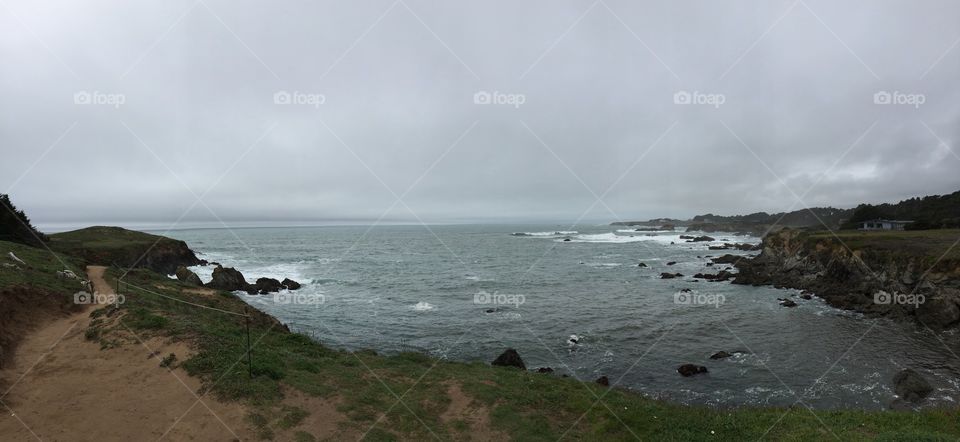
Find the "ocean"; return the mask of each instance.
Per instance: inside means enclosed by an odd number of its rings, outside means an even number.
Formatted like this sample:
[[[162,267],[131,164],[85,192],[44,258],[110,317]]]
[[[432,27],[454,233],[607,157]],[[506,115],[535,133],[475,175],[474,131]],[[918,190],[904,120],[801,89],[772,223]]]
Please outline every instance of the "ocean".
[[[801,300],[797,291],[692,279],[697,272],[715,273],[729,265],[706,266],[710,258],[728,253],[748,256],[757,252],[708,250],[708,246],[725,242],[758,243],[760,238],[710,233],[715,242],[686,242],[679,231],[638,232],[626,227],[591,225],[413,225],[279,228],[203,229],[155,232],[186,241],[200,258],[239,269],[251,283],[258,277],[290,278],[305,284],[299,291],[267,295],[235,295],[328,346],[350,350],[371,349],[384,355],[413,350],[456,361],[489,363],[507,348],[516,348],[529,369],[546,367],[589,383],[603,375],[618,385],[652,397],[683,403],[716,406],[790,406],[799,402],[820,409],[843,408],[884,409],[895,398],[891,379],[897,371],[910,366],[926,374],[934,386],[931,405],[954,404],[960,391],[960,343],[954,331],[938,336],[913,324],[871,318],[830,307],[819,299]],[[708,374],[682,378],[675,369],[686,362],[708,367]],[[213,266],[191,268],[205,281],[209,281]],[[777,298],[791,298],[799,307],[781,307]],[[714,361],[709,357],[720,350],[734,355]],[[684,277],[660,279],[661,272],[682,273]]]

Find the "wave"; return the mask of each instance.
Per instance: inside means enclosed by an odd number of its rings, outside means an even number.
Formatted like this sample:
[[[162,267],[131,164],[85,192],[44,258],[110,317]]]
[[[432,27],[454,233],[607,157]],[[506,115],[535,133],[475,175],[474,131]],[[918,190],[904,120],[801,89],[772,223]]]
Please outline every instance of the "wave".
[[[429,303],[422,301],[416,304],[411,308],[415,311],[430,311],[435,309],[435,306]]]
[[[578,231],[548,231],[544,232],[516,232],[510,234],[513,236],[558,236],[571,235],[578,234]]]

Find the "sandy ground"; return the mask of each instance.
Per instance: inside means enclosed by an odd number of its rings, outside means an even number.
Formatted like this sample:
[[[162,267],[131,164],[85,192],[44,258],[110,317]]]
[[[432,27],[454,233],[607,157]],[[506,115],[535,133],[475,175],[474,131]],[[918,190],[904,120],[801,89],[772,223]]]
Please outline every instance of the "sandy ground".
[[[244,419],[246,408],[238,403],[221,403],[208,396],[198,402],[199,381],[179,369],[170,370],[160,367],[160,357],[174,352],[181,361],[189,355],[189,349],[181,343],[170,343],[159,339],[103,350],[98,343],[89,341],[84,336],[90,312],[99,306],[92,306],[83,312],[42,325],[23,339],[10,365],[0,375],[11,387],[0,395],[0,441],[83,441],[180,440],[212,441],[255,440],[254,434]],[[87,273],[100,293],[114,294],[102,277],[105,268],[90,266]]]

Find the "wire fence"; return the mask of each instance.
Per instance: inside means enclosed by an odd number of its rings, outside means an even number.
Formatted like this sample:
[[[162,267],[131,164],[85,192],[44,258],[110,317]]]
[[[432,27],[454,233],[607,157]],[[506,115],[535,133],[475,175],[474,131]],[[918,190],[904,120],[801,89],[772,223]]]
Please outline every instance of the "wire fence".
[[[121,288],[123,284],[128,288],[132,288],[141,292],[197,308],[213,311],[220,313],[244,318],[246,339],[246,355],[249,377],[253,378],[252,361],[252,348],[250,338],[250,322],[251,316],[248,309],[244,307],[244,313],[240,313],[200,304],[188,301],[160,293],[135,285],[122,280],[128,273],[130,269],[124,269],[115,263],[110,267],[122,272],[121,276],[117,278],[116,295],[117,300],[122,293]]]

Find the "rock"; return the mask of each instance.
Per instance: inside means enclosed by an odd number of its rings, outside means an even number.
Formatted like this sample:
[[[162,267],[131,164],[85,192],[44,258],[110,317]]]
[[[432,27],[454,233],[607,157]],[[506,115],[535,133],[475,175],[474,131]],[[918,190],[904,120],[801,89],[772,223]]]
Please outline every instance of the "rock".
[[[296,290],[300,288],[301,288],[301,284],[295,281],[288,278],[286,278],[281,282],[281,286],[289,290]]]
[[[219,266],[214,269],[211,282],[205,286],[220,290],[233,291],[244,290],[249,291],[250,286],[243,277],[242,273],[233,268],[226,268]]]
[[[732,354],[725,351],[720,351],[710,356],[710,359],[714,360],[723,359],[727,358],[732,356]]]
[[[947,288],[943,288],[934,294],[927,295],[923,303],[918,306],[916,313],[916,318],[923,324],[935,330],[943,330],[957,325],[960,321],[960,290]]]
[[[267,278],[263,277],[257,279],[255,285],[257,293],[262,294],[272,293],[279,292],[282,287],[280,281],[272,278]]]
[[[778,300],[781,306],[786,307],[797,307],[798,304],[792,300],[784,298],[778,298]]]
[[[61,279],[79,279],[75,273],[68,269],[66,269],[62,271],[57,271],[57,277]]]
[[[660,278],[663,279],[671,279],[679,277],[683,277],[683,275],[679,273],[670,273],[666,272],[660,274]]]
[[[712,242],[716,240],[712,237],[706,236],[699,236],[688,239],[687,243],[688,242]]]
[[[681,235],[680,234],[679,239],[690,240],[694,239],[696,237],[689,235]]]
[[[693,364],[684,364],[677,369],[678,373],[685,377],[692,376],[698,374],[707,373],[708,371],[706,367]]]
[[[716,274],[702,273],[698,273],[693,276],[695,278],[704,279],[716,282],[729,280],[736,275],[726,271],[721,271]]]
[[[193,272],[188,269],[184,266],[178,266],[176,270],[175,274],[178,280],[192,285],[202,286],[203,284],[199,277]]]
[[[712,259],[712,262],[720,264],[734,264],[746,258],[735,255],[727,254],[722,256]]]
[[[671,262],[667,262],[666,265],[671,266],[677,264],[677,262],[675,261],[669,261]]]
[[[8,252],[8,257],[12,260],[21,265],[22,265],[26,266],[26,263],[19,258],[12,252]]]
[[[808,293],[803,293],[800,295],[801,299],[808,300],[812,299],[812,295]]]
[[[595,382],[603,386],[607,386],[608,387],[610,385],[609,380],[607,376],[602,376],[595,381]]]
[[[641,263],[638,264],[638,268],[639,267],[645,268],[648,267],[647,264],[641,262]]]
[[[526,369],[525,365],[517,351],[511,348],[506,350],[490,364],[494,366],[515,367],[524,370]]]
[[[714,263],[713,262],[709,262],[705,264],[705,266],[710,267],[714,266]]]
[[[550,367],[540,367],[535,371],[538,373],[551,373],[555,371]]]
[[[932,392],[933,388],[923,376],[911,369],[904,369],[896,374],[893,379],[895,393],[903,399],[915,403],[920,401]]]
[[[570,238],[567,238],[563,239],[563,242],[570,242],[571,240]]]
[[[204,259],[200,259],[198,264],[201,266],[206,266],[210,263],[208,261]]]

